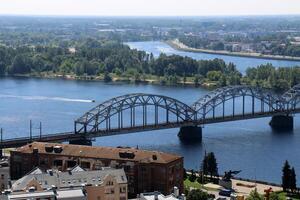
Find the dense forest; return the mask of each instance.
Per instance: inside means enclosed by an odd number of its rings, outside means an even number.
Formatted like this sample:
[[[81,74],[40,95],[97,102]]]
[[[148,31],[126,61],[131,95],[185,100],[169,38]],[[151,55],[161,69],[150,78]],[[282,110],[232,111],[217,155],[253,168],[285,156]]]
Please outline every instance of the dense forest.
[[[79,78],[89,76],[93,78],[100,76],[106,81],[111,81],[113,77],[125,77],[136,82],[143,81],[150,77],[156,77],[161,84],[176,84],[189,81],[196,85],[200,85],[204,83],[211,83],[217,86],[244,84],[258,85],[267,88],[272,88],[278,91],[283,91],[296,84],[300,83],[300,67],[286,68],[276,68],[269,64],[248,69],[244,76],[238,71],[233,63],[226,64],[223,60],[219,59],[209,60],[195,60],[191,58],[174,55],[169,55],[162,54],[156,58],[151,54],[141,51],[131,49],[126,45],[117,41],[98,40],[88,39],[71,48],[64,47],[42,46],[26,46],[13,48],[4,46],[0,46],[0,75],[38,75],[53,74],[65,76],[66,75],[72,75]]]
[[[148,54],[143,51],[131,50],[128,46],[116,41],[104,41],[100,42],[95,40],[89,39],[79,44],[73,48],[69,48],[45,46],[28,47],[28,46],[13,48],[4,46],[0,47],[0,72],[2,75],[39,74],[47,72],[50,73],[65,75],[88,76],[99,76],[103,75],[108,81],[111,74],[132,78],[138,81],[142,80],[146,75],[154,75],[162,78],[162,82],[174,84],[178,82],[180,77],[195,77],[199,81],[204,78],[209,78],[214,81],[220,78],[219,76],[233,80],[237,77],[241,77],[241,74],[236,70],[235,66],[231,63],[227,65],[223,60],[217,59],[209,61],[198,61],[191,58],[174,55],[168,56],[162,53],[158,58],[154,58],[152,54]]]
[[[116,80],[123,80],[137,82],[153,82],[172,85],[179,84],[218,86],[245,84],[258,85],[278,91],[282,91],[300,82],[300,67],[288,68],[276,68],[272,65],[252,66],[244,76],[238,71],[233,63],[225,63],[222,59],[206,60],[197,60],[187,57],[162,54],[156,57],[143,51],[131,49],[124,43],[128,41],[167,40],[178,38],[191,47],[231,51],[230,46],[224,44],[238,42],[255,44],[252,49],[263,49],[272,54],[288,55],[297,56],[300,52],[299,46],[296,40],[300,29],[299,17],[274,17],[258,18],[254,17],[236,18],[145,18],[64,18],[30,17],[13,17],[8,16],[0,18],[0,75],[45,76],[66,76],[78,79],[98,79],[107,81]]]

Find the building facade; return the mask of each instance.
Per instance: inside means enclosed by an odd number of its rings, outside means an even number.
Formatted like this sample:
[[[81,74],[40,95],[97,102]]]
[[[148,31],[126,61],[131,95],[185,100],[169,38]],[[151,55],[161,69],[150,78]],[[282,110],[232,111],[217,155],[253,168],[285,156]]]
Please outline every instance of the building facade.
[[[11,188],[12,193],[8,197],[14,197],[27,196],[31,195],[30,200],[33,196],[38,197],[46,193],[52,195],[58,199],[66,199],[79,200],[83,199],[92,200],[127,200],[127,181],[125,173],[123,169],[108,169],[88,171],[80,170],[77,166],[74,170],[69,170],[68,172],[64,172],[49,170],[45,173],[40,173],[43,171],[39,169],[34,170],[29,174],[14,182]]]
[[[43,143],[35,142],[11,151],[11,180],[19,178],[31,171],[33,168],[38,167],[44,170],[53,168],[62,171],[67,171],[67,169],[78,165],[82,168],[88,170],[97,170],[103,167],[123,168],[126,174],[128,182],[128,194],[132,197],[144,192],[159,191],[165,194],[170,194],[175,186],[179,188],[180,192],[183,192],[183,157],[171,154],[154,151],[147,151],[130,148],[120,148],[98,147],[62,144]]]

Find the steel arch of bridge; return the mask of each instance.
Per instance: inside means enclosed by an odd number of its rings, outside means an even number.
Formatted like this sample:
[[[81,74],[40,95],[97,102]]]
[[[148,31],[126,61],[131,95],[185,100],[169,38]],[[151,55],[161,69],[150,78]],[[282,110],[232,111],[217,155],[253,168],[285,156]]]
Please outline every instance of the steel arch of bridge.
[[[194,116],[194,110],[189,106],[182,102],[170,97],[159,95],[146,94],[140,93],[130,94],[121,96],[108,100],[89,111],[79,119],[75,121],[75,132],[78,133],[97,132],[101,131],[100,126],[101,124],[105,123],[105,131],[109,131],[111,128],[111,117],[117,114],[118,124],[117,129],[129,128],[123,126],[123,112],[126,110],[130,110],[130,127],[135,127],[135,123],[136,117],[135,109],[138,107],[142,107],[143,116],[142,119],[143,123],[141,127],[154,126],[147,121],[147,112],[151,106],[154,111],[155,119],[154,125],[158,126],[161,122],[158,115],[158,109],[161,108],[165,110],[165,123],[179,123],[183,121],[192,121],[192,117]],[[176,121],[171,121],[169,117],[171,114],[175,115]],[[78,130],[78,125],[81,125]]]
[[[285,102],[285,109],[288,110],[296,110],[300,103],[300,84],[296,85],[283,94],[282,97]]]
[[[253,114],[255,113],[255,103],[257,103],[257,100],[260,101],[261,107],[261,112],[265,112],[267,109],[269,112],[274,111],[283,111],[285,104],[281,96],[272,92],[272,91],[256,87],[246,86],[229,86],[227,87],[219,88],[215,90],[201,98],[197,101],[191,106],[197,114],[197,119],[205,119],[207,114],[211,112],[214,119],[215,114],[215,110],[218,106],[222,106],[223,117],[225,117],[225,103],[231,99],[233,104],[232,109],[232,116],[236,115],[235,114],[235,99],[242,97],[242,113],[244,116],[246,107],[245,98],[248,97],[252,97],[252,102],[250,106]],[[265,103],[268,106],[265,109]]]
[[[190,106],[176,99],[161,95],[138,93],[125,95],[110,99],[95,107],[86,113],[81,117],[75,121],[75,133],[97,133],[101,132],[105,133],[114,132],[118,135],[118,132],[131,132],[184,126],[235,120],[256,118],[258,116],[271,116],[275,114],[285,114],[294,113],[300,111],[300,84],[295,86],[282,95],[276,94],[269,90],[256,87],[246,86],[230,86],[217,89],[204,96]],[[242,114],[235,114],[235,104],[240,104],[235,101],[238,97],[242,99]],[[136,110],[139,106],[142,110],[142,124],[138,126],[135,122],[137,118]],[[231,114],[225,116],[225,103],[231,101],[233,104]],[[150,123],[147,119],[147,112],[150,108],[154,111],[154,122]],[[124,117],[122,113],[129,110],[129,120],[130,122],[128,126],[123,126]],[[215,119],[215,109],[222,108],[223,112],[223,116]],[[117,117],[117,127],[111,127],[111,117]],[[158,108],[164,111],[164,117],[159,117]],[[245,102],[246,97],[252,99],[250,105]],[[251,113],[245,113],[246,106],[251,108]],[[255,106],[260,103],[259,111],[255,111]],[[172,120],[168,117],[172,115]],[[208,117],[209,113],[213,116]]]

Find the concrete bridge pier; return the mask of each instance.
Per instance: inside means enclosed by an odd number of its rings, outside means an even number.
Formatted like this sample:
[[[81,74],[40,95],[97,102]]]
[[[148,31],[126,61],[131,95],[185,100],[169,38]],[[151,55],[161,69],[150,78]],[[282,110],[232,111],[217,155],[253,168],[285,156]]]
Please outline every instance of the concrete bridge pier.
[[[273,129],[277,131],[289,131],[293,130],[294,124],[293,116],[285,115],[276,115],[274,116],[273,116],[269,124],[272,128]]]
[[[179,137],[181,141],[186,142],[201,142],[202,140],[202,127],[194,126],[183,126],[185,127],[181,127],[179,133],[178,132],[178,137]]]
[[[73,140],[69,141],[69,144],[79,145],[92,146],[92,140],[87,138],[83,136],[82,138],[75,140]]]

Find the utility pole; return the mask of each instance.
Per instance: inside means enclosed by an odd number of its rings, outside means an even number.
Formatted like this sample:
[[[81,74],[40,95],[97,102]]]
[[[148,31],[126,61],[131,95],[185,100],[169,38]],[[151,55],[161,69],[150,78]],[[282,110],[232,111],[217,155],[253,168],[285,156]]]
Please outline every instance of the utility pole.
[[[0,131],[1,135],[1,144],[2,146],[3,138],[3,129],[1,127]]]
[[[42,138],[42,122],[40,122],[39,130],[40,132],[39,131],[40,135],[40,141]]]
[[[32,120],[30,120],[30,143],[32,140]]]
[[[3,151],[2,147],[3,141],[3,130],[1,127],[0,131],[1,137],[1,150],[0,148],[1,154],[0,156],[2,159],[3,155]]]

